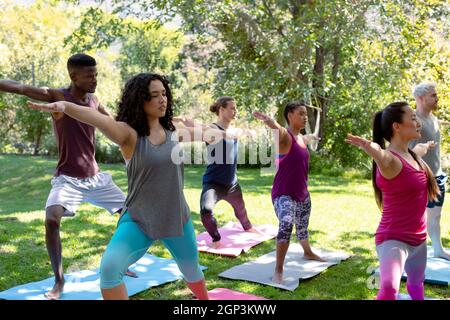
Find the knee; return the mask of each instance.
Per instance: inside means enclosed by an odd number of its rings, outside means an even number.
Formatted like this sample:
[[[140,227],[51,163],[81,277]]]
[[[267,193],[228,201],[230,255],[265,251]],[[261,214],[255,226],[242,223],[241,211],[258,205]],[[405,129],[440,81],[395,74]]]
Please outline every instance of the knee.
[[[46,216],[45,223],[46,229],[51,230],[58,229],[60,226],[60,222],[62,214],[61,210],[58,208],[51,207],[46,209]],[[65,209],[60,208],[63,210]]]
[[[110,289],[120,285],[122,281],[124,273],[123,270],[122,261],[119,256],[109,254],[107,255],[105,254],[102,258],[101,262],[100,271],[100,287],[103,289]]]
[[[286,219],[283,219],[280,223],[278,232],[277,236],[277,240],[281,242],[289,242],[290,240],[293,228],[293,226],[291,222]]]
[[[380,290],[378,294],[378,299],[383,300],[395,300],[397,297],[399,290],[398,286],[394,285],[391,281],[382,281],[380,285]]]
[[[407,274],[407,284],[413,286],[423,286],[425,279],[425,272],[415,273],[410,272],[408,273]]]
[[[198,262],[192,261],[179,261],[178,265],[180,270],[183,275],[184,279],[188,282],[196,282],[201,280],[205,278]]]
[[[277,242],[283,242],[287,243],[291,241],[290,240],[292,232],[292,228],[290,229],[279,230],[278,234],[277,235]]]
[[[201,208],[200,212],[202,219],[205,218],[211,217],[213,214],[213,210],[211,208],[203,207],[205,208]]]

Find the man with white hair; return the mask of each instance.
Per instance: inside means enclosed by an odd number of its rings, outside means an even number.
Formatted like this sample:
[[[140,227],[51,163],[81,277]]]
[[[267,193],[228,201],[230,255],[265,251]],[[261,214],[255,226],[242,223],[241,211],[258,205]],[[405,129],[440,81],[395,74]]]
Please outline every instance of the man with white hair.
[[[419,143],[426,143],[430,141],[434,141],[434,147],[428,148],[428,152],[421,158],[428,164],[434,175],[441,193],[437,201],[430,201],[427,205],[427,227],[429,236],[431,240],[434,251],[434,256],[445,259],[450,260],[450,254],[444,250],[441,240],[441,231],[440,224],[442,207],[444,202],[445,192],[445,184],[447,179],[447,175],[443,171],[441,167],[440,154],[440,143],[441,137],[439,127],[440,124],[450,124],[449,122],[437,119],[437,117],[432,113],[438,110],[438,97],[436,91],[436,85],[433,83],[420,83],[414,87],[413,93],[416,103],[416,116],[420,119],[422,124],[421,133],[421,138],[413,143],[410,147],[420,148]]]

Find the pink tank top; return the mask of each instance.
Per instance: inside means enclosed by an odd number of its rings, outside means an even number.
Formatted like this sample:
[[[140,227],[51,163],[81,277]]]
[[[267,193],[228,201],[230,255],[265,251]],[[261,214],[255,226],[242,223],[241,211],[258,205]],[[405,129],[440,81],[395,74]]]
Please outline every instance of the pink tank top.
[[[95,127],[76,120],[65,114],[60,119],[56,120],[53,117],[53,123],[59,154],[59,159],[56,170],[55,176],[66,175],[77,178],[85,178],[93,176],[97,174],[99,170],[95,157]],[[72,102],[90,108],[96,109],[97,105],[91,95],[89,95],[89,102],[83,105],[70,94],[68,89],[62,89],[66,101]]]
[[[309,159],[309,153],[306,146],[302,147],[298,144],[292,133],[288,131],[292,140],[289,152],[282,158],[276,160],[277,168],[277,172],[274,179],[272,190],[272,200],[280,196],[285,195],[291,196],[295,201],[302,202],[309,196],[307,185],[308,181]]]
[[[387,240],[396,240],[401,241],[413,246],[417,246],[424,242],[427,237],[426,212],[426,207],[428,199],[427,184],[427,177],[425,171],[417,170],[399,155],[391,151],[395,156],[399,158],[403,165],[399,174],[392,179],[387,179],[382,176],[378,168],[376,174],[376,182],[382,193],[383,199],[383,203],[382,218],[375,235],[375,242],[378,245]]]

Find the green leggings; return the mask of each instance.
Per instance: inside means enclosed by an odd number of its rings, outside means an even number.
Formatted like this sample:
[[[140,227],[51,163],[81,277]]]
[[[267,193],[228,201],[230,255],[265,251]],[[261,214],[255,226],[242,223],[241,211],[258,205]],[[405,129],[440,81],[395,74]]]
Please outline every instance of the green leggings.
[[[118,286],[123,283],[123,277],[128,267],[139,260],[144,255],[155,240],[150,238],[142,232],[138,225],[133,221],[128,212],[126,212],[119,221],[117,229],[108,245],[108,246],[102,257],[100,269],[100,285],[102,289],[110,289]],[[188,282],[196,282],[202,280],[204,277],[198,262],[198,255],[196,238],[192,220],[191,218],[183,227],[183,236],[164,238],[161,239],[175,260],[184,278]]]

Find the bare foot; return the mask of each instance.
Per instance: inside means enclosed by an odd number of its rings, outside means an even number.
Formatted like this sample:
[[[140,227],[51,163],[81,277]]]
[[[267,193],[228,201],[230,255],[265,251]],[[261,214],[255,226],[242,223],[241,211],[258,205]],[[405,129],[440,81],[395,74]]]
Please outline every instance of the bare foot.
[[[327,261],[321,258],[317,255],[311,252],[311,253],[306,254],[305,252],[303,256],[303,257],[308,260],[314,260],[322,262],[326,262]]]
[[[272,282],[279,284],[282,284],[283,280],[283,273],[281,272],[277,272],[275,271],[272,278]]]
[[[434,257],[436,258],[440,258],[445,259],[450,261],[450,254],[446,253],[448,252],[442,251],[438,253],[436,252],[435,251]]]
[[[263,235],[265,234],[261,231],[253,227],[244,231],[249,232],[251,232],[257,234]]]
[[[45,297],[50,300],[58,300],[60,297],[63,291],[65,282],[64,279],[63,280],[56,282],[55,282],[54,286],[51,291],[48,292],[44,294]]]
[[[209,247],[213,249],[217,249],[219,248],[221,244],[220,241],[215,241],[217,242],[213,242],[207,245],[209,246]]]
[[[138,278],[137,274],[129,269],[128,268],[125,274],[127,276],[134,278]]]

